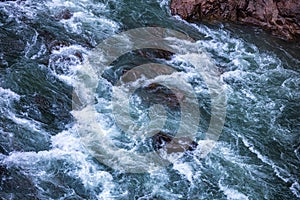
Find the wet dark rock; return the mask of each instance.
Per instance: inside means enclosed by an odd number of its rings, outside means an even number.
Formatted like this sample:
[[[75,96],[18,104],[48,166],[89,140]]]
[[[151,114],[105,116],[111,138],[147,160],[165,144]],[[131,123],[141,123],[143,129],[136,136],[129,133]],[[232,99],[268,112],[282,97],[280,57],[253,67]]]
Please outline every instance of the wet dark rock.
[[[164,50],[156,49],[145,49],[141,50],[138,50],[138,54],[145,58],[152,59],[162,59],[171,60],[171,58],[174,54],[170,52]]]
[[[63,19],[65,20],[70,19],[73,15],[69,9],[65,9],[63,10],[57,14],[55,15],[55,19],[59,20],[63,20]]]
[[[40,95],[35,95],[34,97],[34,101],[39,109],[43,110],[47,110],[51,108],[51,104],[50,103],[44,96]]]
[[[199,144],[191,139],[192,138],[186,137],[179,137],[177,138],[165,133],[161,132],[158,133],[152,137],[152,141],[153,139],[155,149],[161,149],[161,148],[165,149],[168,154],[173,153],[189,151],[192,151],[196,149],[198,145]]]
[[[63,39],[58,37],[58,36],[46,30],[39,30],[39,36],[42,37],[46,46],[48,51],[51,52],[53,52],[55,50],[59,50],[64,47],[67,47],[71,45],[67,40],[66,42],[66,38]]]
[[[55,50],[60,50],[61,48],[70,46],[70,44],[68,42],[56,40],[52,40],[54,41],[49,42],[47,45],[48,48],[51,52]]]
[[[79,59],[77,60],[81,61],[79,62],[82,63],[84,59],[83,60],[83,56],[82,53],[81,53],[77,51],[77,53],[76,51],[73,55]]]
[[[63,130],[65,129],[65,125],[69,123],[72,119],[72,115],[70,113],[70,109],[71,111],[72,107],[71,103],[64,99],[62,99],[58,96],[48,96],[39,94],[35,94],[32,99],[35,106],[32,108],[38,108],[39,112],[32,112],[34,113],[29,112],[29,116],[36,120],[41,122],[47,126],[44,128],[49,128]]]
[[[237,22],[259,26],[269,31],[273,34],[289,40],[295,39],[300,37],[300,6],[299,1],[295,0],[171,0],[171,8],[172,14],[181,16],[184,19],[190,21],[215,20]]]
[[[176,91],[173,91],[164,86],[157,83],[153,83],[144,88],[148,95],[147,98],[145,98],[143,97],[144,102],[148,102],[147,101],[154,103],[162,104],[167,106],[171,109],[179,109],[180,107],[180,103],[185,97],[182,91],[179,90],[174,93]]]

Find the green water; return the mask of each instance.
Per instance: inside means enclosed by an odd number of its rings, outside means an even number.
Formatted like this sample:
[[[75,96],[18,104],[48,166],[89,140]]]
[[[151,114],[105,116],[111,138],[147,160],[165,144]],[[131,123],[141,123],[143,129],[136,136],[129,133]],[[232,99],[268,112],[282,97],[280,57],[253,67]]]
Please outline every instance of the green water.
[[[93,0],[59,1],[1,1],[0,4],[0,170],[0,198],[6,199],[193,199],[298,199],[300,195],[300,176],[299,172],[300,160],[300,52],[299,43],[286,42],[273,37],[257,28],[231,24],[191,24],[171,15],[168,6],[168,1],[103,1]],[[224,127],[214,149],[203,159],[192,153],[186,153],[179,160],[160,170],[136,174],[114,169],[92,156],[83,145],[76,128],[78,123],[72,113],[72,96],[77,69],[81,67],[91,51],[104,40],[117,33],[135,28],[148,26],[169,28],[186,34],[195,40],[197,45],[206,51],[218,68],[220,78],[226,87],[227,109]],[[130,149],[134,146],[132,138],[121,132],[116,125],[110,109],[110,91],[124,70],[146,63],[153,62],[167,64],[186,74],[197,96],[201,115],[198,138],[207,129],[210,117],[211,101],[207,87],[199,75],[195,75],[188,65],[175,55],[168,60],[143,57],[137,52],[131,52],[118,59],[106,72],[99,84],[97,91],[99,119],[105,133],[111,137],[111,141],[125,149]],[[148,120],[145,111],[149,106],[142,87],[131,99],[132,109],[136,111],[133,118],[137,119],[141,116],[141,124]],[[170,119],[164,128],[170,132],[176,132],[180,119],[179,108],[167,108]],[[67,9],[74,15],[69,19],[59,19],[60,13]],[[149,104],[163,100],[160,96],[152,99]]]

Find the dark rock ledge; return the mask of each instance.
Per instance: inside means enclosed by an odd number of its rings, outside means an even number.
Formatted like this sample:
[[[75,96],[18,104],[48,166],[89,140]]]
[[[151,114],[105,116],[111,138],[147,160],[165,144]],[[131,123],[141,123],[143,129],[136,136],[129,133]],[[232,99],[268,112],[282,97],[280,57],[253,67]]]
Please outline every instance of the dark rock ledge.
[[[214,20],[236,22],[240,22],[246,24],[255,25],[261,27],[266,30],[269,30],[272,34],[287,40],[293,40],[300,37],[300,0],[171,0],[171,11],[173,15],[178,15],[188,21]]]

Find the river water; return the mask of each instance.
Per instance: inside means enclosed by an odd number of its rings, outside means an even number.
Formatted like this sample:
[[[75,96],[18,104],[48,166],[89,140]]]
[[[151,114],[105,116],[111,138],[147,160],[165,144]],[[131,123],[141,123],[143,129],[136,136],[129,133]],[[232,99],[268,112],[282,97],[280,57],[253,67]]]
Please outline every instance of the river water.
[[[171,16],[168,6],[169,0],[157,1],[121,0],[117,1],[83,0],[65,1],[59,0],[0,1],[0,106],[0,173],[1,177],[0,194],[1,199],[176,199],[300,199],[300,44],[282,41],[256,28],[224,23],[188,23],[175,16]],[[85,63],[91,53],[104,40],[115,34],[141,27],[164,27],[184,33],[195,40],[195,47],[202,49],[217,67],[218,77],[226,91],[227,100],[225,121],[221,134],[214,147],[205,157],[198,157],[197,151],[184,153],[165,167],[140,173],[134,173],[118,168],[118,160],[111,166],[94,156],[87,148],[81,137],[85,132],[82,123],[89,114],[82,108],[74,108],[74,102],[83,101],[87,94],[74,89],[78,83],[78,74],[85,69]],[[112,89],[124,71],[145,63],[154,62],[171,66],[189,81],[198,100],[198,106],[201,112],[197,138],[201,139],[209,125],[212,103],[208,87],[203,79],[177,54],[164,56],[158,59],[150,53],[145,56],[143,52],[133,51],[119,58],[102,75],[95,91],[97,119],[92,122],[101,125],[101,139],[105,152],[114,152],[107,143],[115,143],[122,151],[124,160],[129,159],[126,153],[135,150],[137,143],[145,149],[151,145],[121,131],[116,121],[110,105]],[[145,128],[149,120],[149,103],[166,104],[165,93],[173,92],[164,87],[158,90],[157,98],[152,96],[143,88],[138,89],[130,98],[132,117]],[[167,132],[176,132],[181,115],[178,102],[171,99],[172,105],[164,107],[169,119],[163,128]],[[198,57],[193,57],[199,63],[204,62]],[[189,127],[189,121],[184,121],[184,126]],[[170,82],[176,83],[177,79],[173,77]],[[93,77],[90,72],[86,71],[87,75]],[[157,110],[156,117],[161,115]]]

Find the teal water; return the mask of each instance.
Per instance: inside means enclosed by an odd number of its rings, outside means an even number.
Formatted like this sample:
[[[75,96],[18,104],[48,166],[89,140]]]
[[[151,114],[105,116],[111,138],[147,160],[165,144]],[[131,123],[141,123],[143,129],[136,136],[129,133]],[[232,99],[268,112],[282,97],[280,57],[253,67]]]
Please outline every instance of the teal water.
[[[8,1],[0,2],[0,125],[0,198],[5,199],[191,199],[300,199],[300,90],[300,44],[280,40],[256,28],[224,23],[194,24],[183,21],[177,17],[171,16],[167,1],[114,1],[80,0],[73,1],[51,0],[39,1]],[[218,67],[220,78],[226,87],[227,103],[227,111],[224,127],[214,149],[204,158],[200,158],[194,153],[186,153],[178,160],[163,169],[134,174],[111,168],[91,155],[83,145],[78,133],[78,122],[72,111],[72,97],[77,72],[81,70],[90,52],[105,39],[123,31],[147,26],[168,28],[182,32],[196,40],[197,47],[204,49]],[[144,57],[138,52],[131,52],[118,59],[104,74],[97,89],[97,109],[99,113],[99,121],[108,139],[129,152],[135,147],[135,141],[119,130],[115,123],[110,106],[110,91],[123,72],[143,63],[152,62],[168,64],[184,74],[189,80],[199,100],[199,107],[201,111],[201,120],[198,138],[207,129],[210,117],[211,103],[208,89],[203,81],[177,54],[168,59],[159,59]],[[131,107],[134,111],[133,118],[143,125],[149,120],[146,112],[149,107],[146,95],[141,87],[131,98]],[[176,132],[181,116],[175,101],[175,108],[167,108],[169,120],[164,129],[170,132]],[[149,97],[153,104],[165,99],[160,97]],[[61,20],[62,13],[67,10],[73,15]]]

